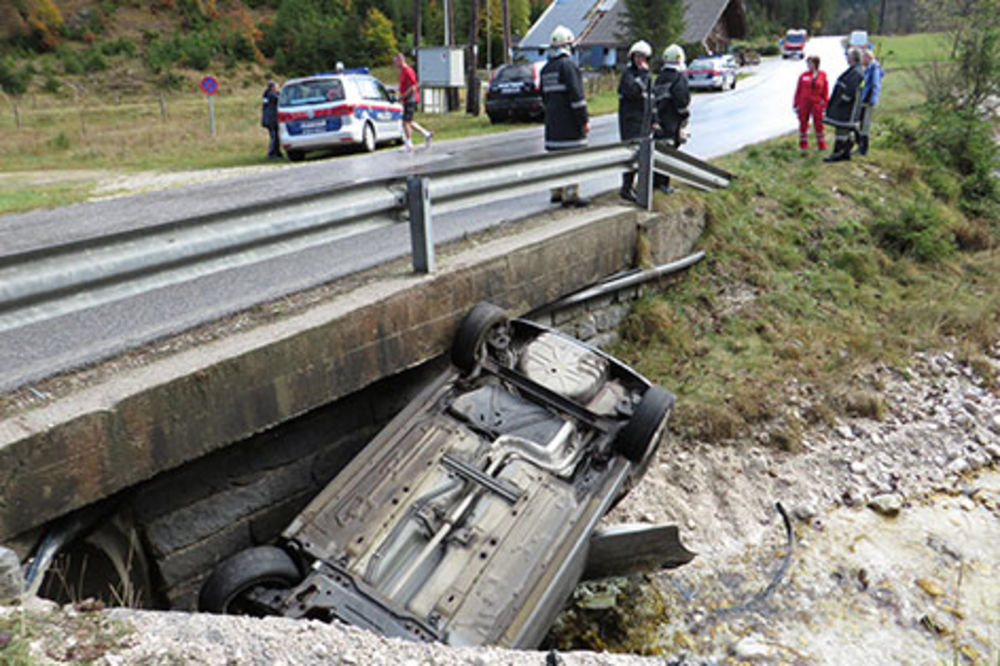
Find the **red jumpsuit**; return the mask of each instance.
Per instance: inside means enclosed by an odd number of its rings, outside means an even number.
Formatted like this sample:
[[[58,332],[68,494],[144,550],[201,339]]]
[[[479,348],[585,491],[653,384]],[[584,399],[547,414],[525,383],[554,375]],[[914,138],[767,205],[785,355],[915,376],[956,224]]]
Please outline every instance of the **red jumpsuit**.
[[[799,77],[795,94],[794,104],[800,123],[800,138],[799,143],[800,149],[804,150],[808,148],[808,138],[809,120],[812,116],[819,149],[823,151],[827,149],[822,121],[828,98],[828,85],[826,76],[823,71],[819,71],[814,75],[811,71],[806,71]]]

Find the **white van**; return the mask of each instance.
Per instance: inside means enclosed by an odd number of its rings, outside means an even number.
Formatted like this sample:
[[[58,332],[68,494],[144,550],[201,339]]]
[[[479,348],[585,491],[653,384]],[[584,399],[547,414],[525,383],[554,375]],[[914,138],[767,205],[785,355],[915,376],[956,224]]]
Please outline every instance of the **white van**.
[[[851,49],[862,49],[870,47],[869,36],[867,30],[855,30],[850,33],[845,44],[845,55]]]

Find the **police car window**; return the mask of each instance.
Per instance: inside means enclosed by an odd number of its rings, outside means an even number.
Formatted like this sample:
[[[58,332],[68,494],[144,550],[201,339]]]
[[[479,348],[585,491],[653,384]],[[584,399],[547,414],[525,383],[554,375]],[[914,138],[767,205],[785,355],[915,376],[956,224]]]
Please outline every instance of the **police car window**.
[[[390,101],[390,96],[387,90],[384,85],[380,82],[376,80],[375,82],[378,90],[380,99],[384,101]]]
[[[359,79],[357,82],[362,98],[369,100],[381,100],[382,98],[376,85],[372,79]]]
[[[281,91],[278,105],[287,107],[341,101],[345,100],[344,87],[340,79],[331,79],[327,80],[319,80],[305,81],[284,86]]]

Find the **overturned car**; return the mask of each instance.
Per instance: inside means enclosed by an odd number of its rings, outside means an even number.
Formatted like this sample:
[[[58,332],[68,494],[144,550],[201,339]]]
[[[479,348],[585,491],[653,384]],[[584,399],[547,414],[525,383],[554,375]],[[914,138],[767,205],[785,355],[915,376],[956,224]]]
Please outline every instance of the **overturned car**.
[[[389,636],[462,645],[496,644],[511,647],[534,647],[541,641],[587,567],[598,571],[614,556],[614,542],[593,537],[599,520],[638,481],[656,452],[674,402],[674,396],[606,354],[558,332],[526,320],[510,319],[498,307],[482,302],[471,310],[456,332],[451,353],[453,365],[392,420],[283,532],[279,545],[249,548],[220,563],[202,586],[198,605],[205,611],[340,620]],[[618,544],[628,559],[654,559],[656,566],[677,566],[692,559],[671,526],[651,540],[642,535]]]

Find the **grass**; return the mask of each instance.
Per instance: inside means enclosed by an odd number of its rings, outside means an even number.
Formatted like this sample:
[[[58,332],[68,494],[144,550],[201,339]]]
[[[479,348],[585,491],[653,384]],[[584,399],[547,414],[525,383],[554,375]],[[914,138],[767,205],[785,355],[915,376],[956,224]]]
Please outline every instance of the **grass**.
[[[90,195],[96,182],[89,180],[42,185],[0,184],[0,214],[20,212],[42,208],[57,207],[86,200]]]
[[[708,196],[709,224],[700,244],[710,257],[677,281],[667,294],[641,299],[623,326],[623,341],[614,352],[679,395],[674,427],[682,434],[712,441],[745,437],[756,424],[768,424],[774,445],[794,451],[804,424],[833,421],[840,414],[882,419],[886,410],[877,388],[851,382],[859,369],[880,362],[903,365],[915,350],[957,347],[971,368],[987,366],[983,354],[1000,336],[1000,293],[996,279],[1000,266],[997,222],[986,230],[990,246],[972,253],[955,250],[954,236],[968,222],[953,204],[935,199],[912,165],[916,158],[904,147],[887,148],[884,138],[875,137],[873,152],[864,160],[825,166],[817,154],[801,158],[788,138],[756,146],[722,160],[722,166],[740,176],[730,190]],[[793,408],[781,400],[791,379],[813,388],[811,404]],[[915,210],[924,226],[915,230]]]

